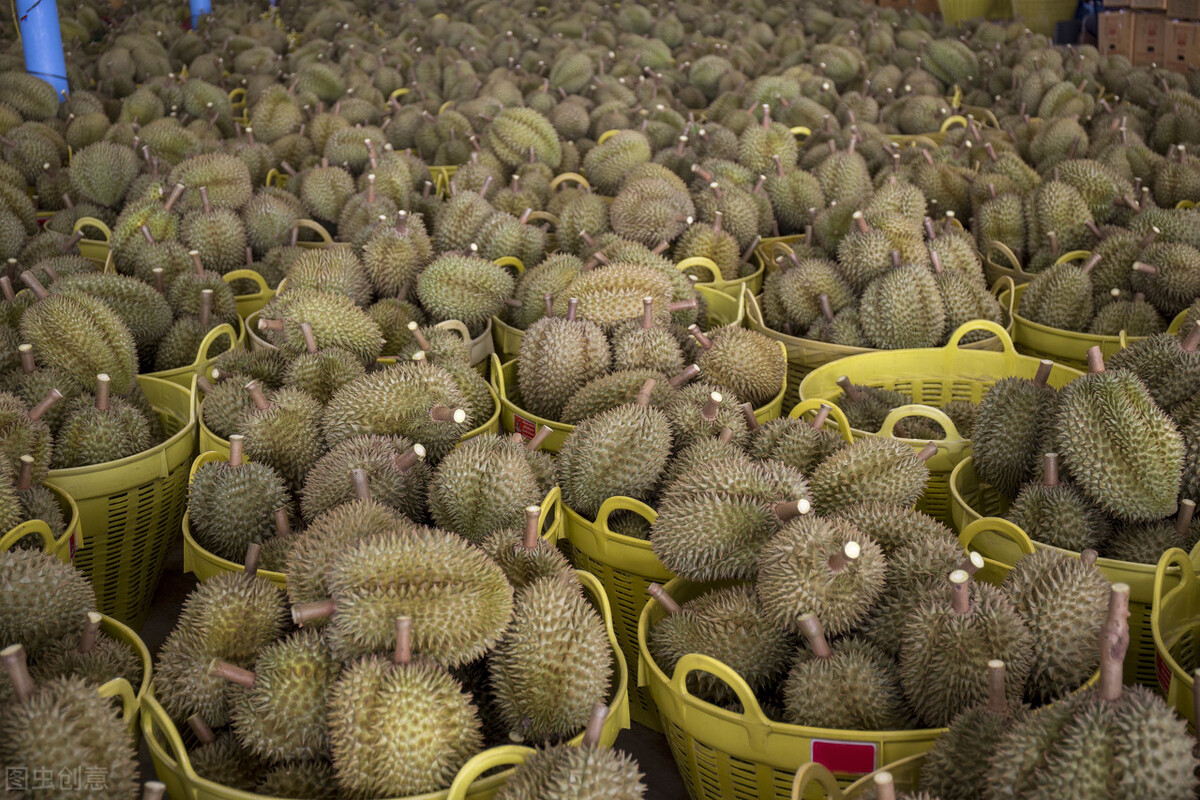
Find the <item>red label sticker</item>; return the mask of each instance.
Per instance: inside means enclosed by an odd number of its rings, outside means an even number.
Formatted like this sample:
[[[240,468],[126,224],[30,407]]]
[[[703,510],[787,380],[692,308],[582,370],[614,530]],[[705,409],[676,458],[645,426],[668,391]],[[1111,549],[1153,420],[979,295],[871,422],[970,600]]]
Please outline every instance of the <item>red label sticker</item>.
[[[537,426],[532,422],[518,415],[514,415],[514,425],[515,431],[527,439],[531,439],[535,437],[537,432]]]
[[[1172,681],[1172,673],[1166,662],[1157,654],[1155,655],[1157,677],[1160,687],[1164,694],[1169,693]]]
[[[80,532],[76,531],[70,538],[69,543],[69,558],[73,561],[79,546]]]
[[[858,775],[870,773],[877,769],[878,746],[877,744],[814,739],[811,744],[811,760],[824,766],[835,774],[849,774]]]

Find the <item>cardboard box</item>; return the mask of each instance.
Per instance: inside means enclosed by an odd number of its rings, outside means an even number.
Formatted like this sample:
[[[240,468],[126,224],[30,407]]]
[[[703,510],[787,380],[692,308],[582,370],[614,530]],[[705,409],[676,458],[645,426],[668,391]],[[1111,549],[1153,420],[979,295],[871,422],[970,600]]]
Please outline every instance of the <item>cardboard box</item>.
[[[1165,67],[1178,72],[1187,72],[1189,64],[1196,64],[1196,57],[1200,44],[1200,22],[1173,20],[1168,23],[1167,30],[1167,40],[1165,56]]]
[[[1160,11],[1165,11],[1167,6],[1167,0],[1131,0],[1130,7],[1135,10]]]
[[[1133,15],[1134,21],[1133,63],[1137,65],[1166,64],[1167,19],[1164,14],[1138,13]]]
[[[1103,9],[1118,8],[1129,8],[1130,6],[1131,0],[1106,0],[1103,4]]]
[[[1104,12],[1098,15],[1098,48],[1103,55],[1121,55],[1132,60],[1133,50],[1134,32],[1133,15],[1126,12]]]
[[[1167,0],[1167,16],[1180,19],[1200,19],[1200,0]]]

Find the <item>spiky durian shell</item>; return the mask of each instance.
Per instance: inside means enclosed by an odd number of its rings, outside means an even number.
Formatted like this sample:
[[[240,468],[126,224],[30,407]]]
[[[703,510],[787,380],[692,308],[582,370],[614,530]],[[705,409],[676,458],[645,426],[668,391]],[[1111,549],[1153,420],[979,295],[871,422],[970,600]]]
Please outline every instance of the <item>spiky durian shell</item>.
[[[803,649],[791,669],[784,685],[785,700],[784,717],[790,723],[809,727],[845,730],[902,730],[913,726],[912,712],[908,709],[892,659],[868,642],[852,637],[834,643],[832,655],[826,659],[816,658]]]
[[[874,346],[884,349],[934,347],[942,342],[946,328],[945,312],[937,285],[929,271],[921,266],[909,265],[893,270],[872,282],[864,291],[860,306],[860,323],[866,337]]]
[[[155,437],[148,420],[139,408],[120,397],[111,397],[108,410],[102,411],[96,408],[94,396],[84,394],[72,401],[56,436],[52,464],[57,468],[68,468],[116,461],[145,451],[155,443]]]
[[[100,300],[89,296],[59,296],[48,297],[34,304],[21,317],[21,333],[23,340],[31,344],[42,363],[55,365],[67,370],[81,388],[93,388],[97,374],[106,373],[111,377],[113,393],[122,394],[132,387],[137,369],[136,345],[128,327],[111,309]]]
[[[1023,486],[1005,517],[1023,529],[1033,541],[1076,552],[1091,548],[1101,548],[1112,536],[1112,527],[1104,513],[1071,484],[1063,482],[1049,487],[1035,481]]]
[[[527,460],[523,445],[498,435],[484,435],[466,441],[442,460],[430,479],[428,501],[430,514],[435,524],[442,528],[457,533],[473,543],[480,543],[487,534],[506,528],[519,528],[525,520],[525,507],[541,504],[543,491]]]
[[[308,527],[298,533],[286,556],[286,569],[289,596],[294,604],[324,599],[329,596],[327,573],[330,563],[345,550],[364,538],[400,527],[407,530],[401,516],[394,508],[375,501],[350,500],[334,506],[314,518]],[[313,624],[323,624],[318,620]]]
[[[361,261],[350,248],[333,247],[305,251],[294,261],[288,273],[288,290],[310,290],[333,294],[345,295],[361,307],[369,305],[373,296],[371,281]]]
[[[777,343],[760,333],[746,329],[727,326],[708,332],[713,345],[701,353],[697,363],[705,379],[732,392],[743,401],[749,402],[756,408],[765,404],[781,391],[786,380],[786,361]]]
[[[418,277],[416,287],[418,296],[427,312],[436,320],[456,319],[464,323],[475,337],[481,334],[491,317],[502,310],[504,299],[513,295],[514,280],[508,271],[486,259],[447,254],[431,262]]]
[[[975,466],[981,478],[1007,497],[1015,497],[1021,485],[1030,479],[1041,457],[1043,443],[1052,432],[1059,395],[1053,387],[1039,387],[1030,380],[1015,377],[1002,379],[991,387],[978,407],[973,433]]]
[[[540,537],[531,551],[523,548],[524,529],[505,529],[492,532],[483,538],[478,545],[502,569],[518,596],[526,588],[544,578],[555,578],[570,582],[576,580],[575,573],[563,554],[553,544]]]
[[[854,503],[874,501],[910,506],[921,496],[930,471],[916,456],[911,447],[891,439],[867,438],[849,444],[821,463],[812,473],[810,483],[817,513],[834,513],[839,509]]]
[[[650,405],[661,410],[666,409],[675,393],[666,376],[651,370],[618,370],[590,381],[569,398],[560,415],[560,422],[575,425],[588,418],[621,405],[632,403],[647,380],[654,379],[656,384],[650,398]]]
[[[23,644],[30,659],[37,659],[42,651],[63,640],[69,640],[77,635],[78,628],[86,613],[97,608],[94,590],[81,573],[51,556],[38,550],[18,548],[0,553],[0,593],[5,607],[11,609],[0,621],[0,635],[6,641]]]
[[[244,558],[248,544],[261,542],[275,534],[274,510],[282,508],[291,512],[292,501],[284,480],[273,468],[264,464],[248,463],[233,467],[226,463],[210,462],[196,470],[188,489],[188,508],[191,531],[198,544],[219,557],[237,562]]]
[[[497,800],[641,800],[647,793],[636,763],[630,756],[616,750],[585,746],[557,745],[532,754],[504,784],[497,795]]]
[[[611,360],[607,338],[599,326],[589,321],[555,317],[539,319],[528,328],[522,340],[518,360],[518,380],[523,406],[532,413],[548,419],[559,419],[568,400],[585,385],[608,372]]]

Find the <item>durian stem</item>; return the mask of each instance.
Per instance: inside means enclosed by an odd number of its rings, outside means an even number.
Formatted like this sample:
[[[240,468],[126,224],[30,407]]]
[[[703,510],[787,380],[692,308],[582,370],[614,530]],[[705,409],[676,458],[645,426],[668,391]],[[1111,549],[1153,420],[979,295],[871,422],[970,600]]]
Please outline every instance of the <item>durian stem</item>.
[[[723,397],[719,392],[712,392],[700,413],[701,416],[706,422],[711,423],[716,420]]]
[[[846,398],[851,402],[857,403],[861,401],[861,394],[851,381],[848,376],[843,375],[838,378],[836,382],[843,392]]]
[[[1093,220],[1089,220],[1084,223],[1090,232],[1097,241],[1102,241],[1105,237],[1103,232]]]
[[[184,191],[186,187],[181,183],[176,183],[173,188],[164,205],[164,211],[169,213]]]
[[[598,701],[593,707],[580,745],[588,747],[595,747],[600,744],[603,728],[609,713],[608,707]]]
[[[317,343],[310,323],[306,322],[302,322],[300,326],[306,349],[309,354],[314,354],[318,352]]]
[[[779,519],[785,523],[796,517],[809,513],[811,510],[811,503],[806,499],[802,498],[798,500],[788,501],[780,501],[775,504],[773,508],[774,512]]]
[[[571,297],[568,301],[568,306],[566,316],[566,320],[570,322],[575,321],[578,310],[579,302],[579,298]]]
[[[901,258],[900,254],[898,250],[892,250],[890,253],[890,257],[893,269],[898,269],[901,265]]]
[[[32,344],[21,344],[18,348],[21,365],[23,374],[31,374],[37,370],[36,361],[33,352]]]
[[[95,611],[86,613],[87,618],[81,631],[79,643],[77,647],[77,652],[84,654],[92,652],[97,644],[102,619],[102,615]]]
[[[674,615],[681,612],[681,608],[672,596],[658,583],[651,583],[648,588],[648,592],[666,611],[670,615]]]
[[[396,639],[393,657],[393,663],[400,666],[408,665],[411,661],[412,655],[411,633],[412,627],[412,617],[398,617],[395,621],[395,629]]]
[[[939,275],[942,274],[943,270],[940,259],[939,253],[935,250],[930,249],[929,252],[930,261],[935,274]]]
[[[1102,352],[1100,346],[1093,346],[1087,350],[1087,361],[1090,373],[1095,374],[1105,372],[1105,367]]]
[[[734,434],[733,430],[728,427],[723,427],[716,437],[718,442],[725,444],[732,441]]]
[[[363,502],[369,502],[371,498],[371,493],[368,474],[365,469],[357,468],[349,471],[351,482],[357,499]]]
[[[988,678],[989,694],[987,706],[988,710],[994,713],[1003,714],[1008,714],[1008,705],[1005,682],[1005,665],[1002,660],[995,659],[988,661]]]
[[[875,775],[874,779],[876,800],[896,800],[896,792],[893,777],[890,772],[883,771]]]
[[[465,421],[466,413],[463,409],[454,409],[442,404],[437,404],[430,408],[429,415],[431,420],[437,422],[453,422],[457,424],[461,424]]]
[[[15,293],[10,279],[6,276],[0,276],[0,291],[2,291],[5,298],[10,303],[15,301]]]
[[[692,364],[684,368],[682,372],[668,380],[671,387],[675,389],[679,389],[698,375],[700,371],[698,365]]]
[[[758,430],[760,426],[751,403],[747,402],[740,406],[743,416],[746,421],[747,429],[752,432]]]
[[[830,405],[822,403],[810,425],[814,430],[818,430],[822,429],[831,412],[832,408]]]
[[[212,208],[210,203],[206,186],[200,186],[198,188],[202,201],[203,208],[206,215],[212,213]]]
[[[1186,535],[1188,531],[1195,513],[1196,505],[1195,501],[1188,499],[1183,499],[1180,502],[1176,520],[1176,530],[1181,534]]]
[[[713,345],[712,341],[702,332],[698,325],[693,323],[688,329],[689,333],[695,338],[698,344],[705,350],[711,349]]]
[[[1152,226],[1150,231],[1138,242],[1137,246],[1139,250],[1144,249],[1154,242],[1157,237],[1161,232],[1157,226]]]
[[[111,379],[107,374],[101,373],[97,375],[95,407],[98,411],[104,412],[108,411],[110,407]]]
[[[856,210],[852,216],[852,220],[858,231],[865,234],[871,231],[870,227],[867,223],[861,210]]]
[[[847,568],[851,563],[859,558],[861,554],[861,545],[854,541],[847,541],[842,549],[832,555],[828,560],[828,566],[831,572],[835,574],[840,572]]]
[[[1100,698],[1111,702],[1119,699],[1123,691],[1123,663],[1129,642],[1129,632],[1128,623],[1130,586],[1124,583],[1116,583],[1111,586],[1107,617],[1100,634],[1100,676],[1096,691]]]
[[[832,322],[835,317],[828,295],[824,294],[820,294],[817,298],[821,313],[824,319],[828,322]]]
[[[417,462],[423,459],[426,453],[425,448],[420,444],[413,444],[410,448],[403,453],[396,455],[393,459],[393,466],[401,473],[406,473],[413,468]]]
[[[214,294],[214,290],[210,289],[202,289],[200,295],[199,322],[202,330],[207,331],[210,327]]]
[[[199,251],[195,250],[190,250],[189,255],[193,264],[193,268],[196,275],[202,277],[204,276],[204,270]]]
[[[536,432],[535,436],[525,443],[525,447],[527,451],[532,452],[539,450],[542,445],[554,430],[548,425],[544,425]]]
[[[642,330],[648,330],[654,327],[653,297],[643,297],[643,309]]]
[[[917,453],[917,457],[922,463],[926,463],[931,458],[938,453],[938,447],[933,441],[925,443],[927,444]]]
[[[429,351],[432,347],[426,336],[421,332],[418,324],[414,321],[410,321],[407,326],[418,346],[424,351]]]
[[[1047,487],[1053,487],[1059,485],[1058,453],[1048,452],[1044,454],[1043,463],[1043,485]]]
[[[30,489],[32,485],[32,473],[34,462],[33,456],[24,453],[20,458],[21,465],[15,487],[19,491],[26,491]]]
[[[696,299],[689,299],[687,300],[672,302],[668,304],[668,311],[671,313],[675,313],[681,311],[694,309],[698,305]]]
[[[1080,561],[1087,567],[1091,567],[1095,565],[1098,559],[1098,552],[1090,547],[1082,551],[1080,555]]]
[[[30,421],[36,421],[42,417],[50,408],[58,402],[63,399],[63,395],[56,389],[52,388],[42,400],[28,412],[27,417]]]
[[[539,536],[539,523],[541,510],[539,506],[530,505],[526,507],[525,511],[526,517],[526,525],[522,542],[522,548],[527,551],[531,551],[536,549]]]
[[[274,510],[274,517],[277,536],[289,536],[292,532],[286,508],[281,507]]]
[[[1186,352],[1194,352],[1200,344],[1200,325],[1193,325],[1191,329],[1181,344],[1181,349]]]
[[[155,290],[161,295],[166,295],[164,276],[163,268],[157,267],[152,269],[152,279]]]
[[[644,407],[649,405],[653,391],[657,385],[657,381],[652,378],[646,380],[636,396],[635,404]]]
[[[266,398],[257,380],[253,380],[246,384],[244,388],[250,395],[258,411],[270,409],[271,405]]]
[[[244,457],[244,436],[240,434],[231,434],[229,438],[229,444],[230,454],[228,460],[228,465],[235,468],[242,466]]]
[[[76,246],[81,241],[85,238],[83,231],[77,231],[70,237],[64,241],[61,247],[63,252],[67,252]]]
[[[1085,274],[1089,274],[1099,263],[1102,259],[1102,254],[1092,254],[1082,266],[1081,269]]]
[[[262,548],[260,543],[252,542],[247,547],[244,563],[243,575],[251,578],[257,575],[258,567]]]
[[[198,712],[189,717],[187,722],[201,744],[207,745],[215,741],[215,735],[211,728]]]
[[[256,680],[256,674],[249,670],[244,669],[235,665],[215,658],[209,667],[209,674],[214,677],[218,677],[228,682],[233,683],[248,689],[254,688]]]
[[[1053,369],[1053,361],[1049,359],[1042,359],[1039,363],[1038,369],[1033,379],[1033,383],[1040,387],[1046,386],[1050,375]]]
[[[31,271],[27,270],[21,273],[21,279],[30,289],[38,300],[42,300],[48,297],[48,293],[44,286],[38,280]]]
[[[970,575],[964,570],[953,570],[949,577],[950,585],[951,605],[954,613],[961,616],[970,612],[970,602],[969,587]]]
[[[21,644],[13,644],[0,651],[0,658],[8,675],[18,702],[24,703],[33,695],[35,687],[27,665],[25,647]]]
[[[976,551],[970,551],[958,567],[969,575],[973,577],[985,564],[983,557]]]
[[[325,619],[333,615],[336,610],[336,602],[332,599],[327,599],[294,605],[291,610],[291,614],[294,624],[302,627],[305,622],[315,619]]]
[[[823,627],[815,613],[810,612],[800,617],[798,621],[801,631],[813,655],[819,659],[827,659],[832,657],[833,653],[823,631]]]
[[[739,264],[747,263],[759,245],[762,239],[761,235],[756,235],[742,253],[739,262]]]
[[[1056,231],[1047,231],[1046,236],[1049,242],[1049,249],[1052,254],[1056,256],[1060,253],[1058,238]]]

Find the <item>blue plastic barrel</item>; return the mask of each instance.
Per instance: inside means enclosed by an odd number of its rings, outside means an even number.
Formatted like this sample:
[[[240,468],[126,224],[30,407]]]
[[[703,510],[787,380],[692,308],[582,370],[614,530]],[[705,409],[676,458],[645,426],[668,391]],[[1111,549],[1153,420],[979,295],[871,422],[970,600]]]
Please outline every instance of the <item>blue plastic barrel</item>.
[[[69,89],[56,0],[17,0],[18,21],[23,45],[26,71],[52,85],[58,93],[60,103],[64,99]]]

